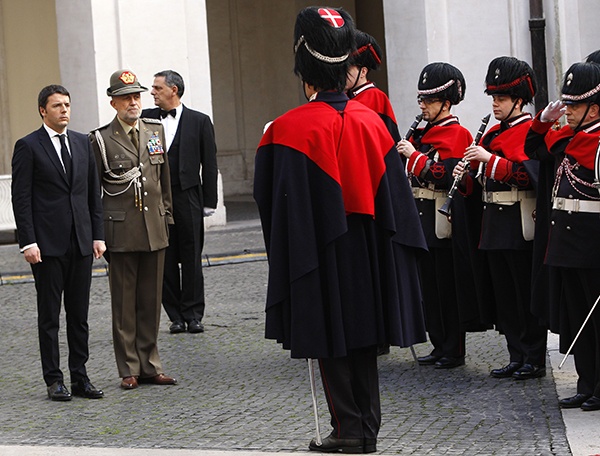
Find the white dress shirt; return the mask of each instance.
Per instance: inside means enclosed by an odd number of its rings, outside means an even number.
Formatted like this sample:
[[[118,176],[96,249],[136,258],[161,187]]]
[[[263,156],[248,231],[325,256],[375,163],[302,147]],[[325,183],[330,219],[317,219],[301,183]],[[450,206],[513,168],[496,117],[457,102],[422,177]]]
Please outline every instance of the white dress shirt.
[[[163,118],[161,116],[161,122],[164,128],[165,142],[166,152],[170,147],[176,134],[179,122],[183,109],[183,105],[180,103],[176,108],[176,116],[167,115],[167,117]]]
[[[67,129],[62,133],[57,132],[48,126],[44,122],[43,124],[44,128],[48,134],[55,149],[58,157],[63,167],[63,169],[66,173],[66,170],[62,159],[61,150],[61,146],[59,137],[60,133],[65,135],[65,142],[70,156],[72,156],[68,139],[68,134]]]

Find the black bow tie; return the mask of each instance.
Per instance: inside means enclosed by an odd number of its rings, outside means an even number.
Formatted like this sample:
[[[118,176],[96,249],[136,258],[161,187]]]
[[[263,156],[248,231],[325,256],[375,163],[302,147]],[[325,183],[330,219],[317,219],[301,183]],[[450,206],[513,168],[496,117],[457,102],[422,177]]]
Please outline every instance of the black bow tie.
[[[161,118],[165,118],[169,115],[170,115],[175,118],[176,116],[176,109],[172,109],[168,111],[162,109],[161,108],[160,113]]]

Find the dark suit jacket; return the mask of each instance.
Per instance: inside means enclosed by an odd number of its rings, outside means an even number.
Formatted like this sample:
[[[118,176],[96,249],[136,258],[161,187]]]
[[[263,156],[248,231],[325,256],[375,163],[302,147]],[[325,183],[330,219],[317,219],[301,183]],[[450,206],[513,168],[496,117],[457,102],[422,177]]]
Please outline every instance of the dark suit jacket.
[[[12,201],[20,248],[36,242],[43,256],[60,256],[66,253],[70,243],[72,229],[74,229],[82,255],[89,255],[93,253],[93,240],[104,240],[101,197],[94,157],[87,136],[69,129],[68,136],[72,158],[72,184],[68,183],[60,160],[50,138],[45,129],[42,127],[16,142],[12,162]]]
[[[205,207],[217,208],[217,167],[215,138],[213,125],[209,117],[201,112],[189,109],[183,106],[181,117],[179,121],[175,142],[179,135],[179,168],[178,173],[182,191],[198,185],[201,192],[201,198]],[[160,119],[160,108],[142,110],[142,117]]]

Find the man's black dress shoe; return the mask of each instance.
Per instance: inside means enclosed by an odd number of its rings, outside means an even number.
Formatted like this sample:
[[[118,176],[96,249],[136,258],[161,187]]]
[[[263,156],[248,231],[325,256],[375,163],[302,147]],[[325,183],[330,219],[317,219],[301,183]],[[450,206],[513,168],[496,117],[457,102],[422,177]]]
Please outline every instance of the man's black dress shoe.
[[[543,377],[546,376],[546,370],[545,366],[539,366],[526,363],[520,368],[513,373],[512,377],[517,380],[523,380]]]
[[[184,323],[180,321],[175,321],[171,324],[170,329],[170,333],[173,334],[184,332],[186,331],[185,323]]]
[[[507,378],[512,377],[512,374],[522,367],[521,363],[515,362],[510,362],[509,364],[501,368],[491,370],[490,375],[495,378]]]
[[[420,365],[433,365],[442,357],[430,354],[422,357],[418,357],[417,360]]]
[[[562,408],[578,408],[582,406],[582,404],[592,397],[591,395],[582,393],[578,393],[571,397],[566,398],[559,400],[559,406]]]
[[[51,385],[47,388],[48,396],[52,401],[70,401],[72,398],[72,396],[62,381],[57,381]]]
[[[435,362],[435,369],[448,369],[453,368],[464,365],[465,361],[464,357],[451,357],[443,356],[439,360]]]
[[[200,333],[204,332],[204,327],[202,323],[197,320],[193,320],[188,323],[188,332],[191,333]]]
[[[333,452],[351,454],[363,454],[364,448],[364,439],[349,439],[337,438],[331,435],[323,439],[321,446],[317,445],[315,438],[309,443],[309,450],[316,451],[327,453]]]
[[[585,411],[591,411],[600,410],[600,397],[594,396],[592,396],[586,401],[581,405],[581,409]]]
[[[89,379],[81,379],[75,383],[71,383],[72,394],[75,396],[87,398],[92,399],[98,399],[103,397],[104,395],[103,391],[98,389],[92,385]]]

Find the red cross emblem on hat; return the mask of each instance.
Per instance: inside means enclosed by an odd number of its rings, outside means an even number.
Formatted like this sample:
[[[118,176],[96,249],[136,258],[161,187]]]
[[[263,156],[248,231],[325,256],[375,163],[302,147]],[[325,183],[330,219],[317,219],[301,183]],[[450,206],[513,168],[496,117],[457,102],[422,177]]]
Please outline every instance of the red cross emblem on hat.
[[[318,11],[319,15],[331,25],[335,28],[339,28],[343,26],[345,22],[341,15],[336,11],[332,9],[326,8],[319,8]]]
[[[136,78],[134,74],[128,71],[126,71],[122,73],[119,78],[124,84],[132,84],[134,83]]]

